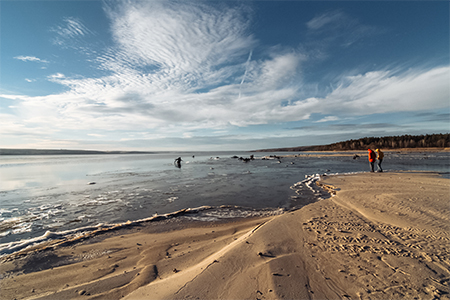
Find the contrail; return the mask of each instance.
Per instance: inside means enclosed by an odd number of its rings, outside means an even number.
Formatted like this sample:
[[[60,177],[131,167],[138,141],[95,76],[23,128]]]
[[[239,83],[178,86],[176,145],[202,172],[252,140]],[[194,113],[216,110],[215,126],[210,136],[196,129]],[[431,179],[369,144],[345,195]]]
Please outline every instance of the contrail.
[[[238,99],[240,99],[241,95],[241,88],[243,83],[244,83],[247,73],[249,63],[251,59],[252,53],[252,51],[250,51],[249,56],[246,62],[245,71],[242,79],[240,84],[239,95]]]

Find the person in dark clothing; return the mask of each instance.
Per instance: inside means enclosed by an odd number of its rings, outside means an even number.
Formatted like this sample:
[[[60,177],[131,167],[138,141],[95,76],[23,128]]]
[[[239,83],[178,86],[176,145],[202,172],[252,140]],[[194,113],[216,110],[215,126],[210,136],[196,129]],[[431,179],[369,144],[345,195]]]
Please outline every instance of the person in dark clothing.
[[[370,172],[374,172],[374,165],[376,158],[376,154],[372,149],[368,149],[368,157],[370,169]]]
[[[181,161],[182,161],[181,157],[177,157],[179,158],[175,159],[174,163],[177,168],[181,168]]]

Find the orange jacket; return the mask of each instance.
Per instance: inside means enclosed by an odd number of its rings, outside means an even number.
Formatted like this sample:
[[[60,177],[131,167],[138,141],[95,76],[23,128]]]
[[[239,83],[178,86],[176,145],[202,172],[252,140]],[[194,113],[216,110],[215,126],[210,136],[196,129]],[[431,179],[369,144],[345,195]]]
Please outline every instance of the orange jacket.
[[[376,160],[376,156],[375,152],[370,149],[368,149],[368,158],[369,162],[374,162]]]

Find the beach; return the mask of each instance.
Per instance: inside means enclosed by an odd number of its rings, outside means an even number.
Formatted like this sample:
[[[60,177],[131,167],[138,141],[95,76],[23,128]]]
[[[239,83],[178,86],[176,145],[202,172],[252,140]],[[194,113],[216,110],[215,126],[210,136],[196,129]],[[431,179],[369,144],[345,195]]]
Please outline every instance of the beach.
[[[278,216],[234,220],[230,222],[167,222],[165,226],[146,224],[106,232],[55,247],[4,258],[0,265],[2,279],[0,283],[0,299],[260,299],[449,299],[450,262],[449,181],[432,172],[395,172],[389,173],[365,173],[322,177],[318,183],[333,196]]]

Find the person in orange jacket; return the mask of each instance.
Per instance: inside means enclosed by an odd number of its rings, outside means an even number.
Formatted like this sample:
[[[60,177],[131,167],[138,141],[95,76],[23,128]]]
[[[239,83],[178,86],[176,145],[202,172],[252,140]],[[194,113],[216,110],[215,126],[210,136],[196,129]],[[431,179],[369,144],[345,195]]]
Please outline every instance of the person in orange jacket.
[[[370,168],[370,172],[374,172],[374,164],[376,159],[376,155],[374,151],[372,149],[368,149],[368,157]]]
[[[381,164],[383,160],[384,157],[384,153],[379,149],[374,150],[376,151],[377,155],[377,172],[383,172],[382,167],[381,169]]]

